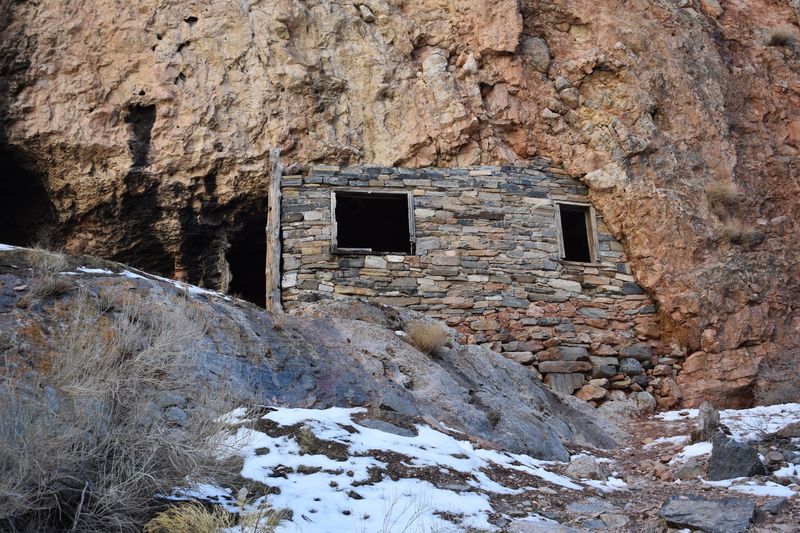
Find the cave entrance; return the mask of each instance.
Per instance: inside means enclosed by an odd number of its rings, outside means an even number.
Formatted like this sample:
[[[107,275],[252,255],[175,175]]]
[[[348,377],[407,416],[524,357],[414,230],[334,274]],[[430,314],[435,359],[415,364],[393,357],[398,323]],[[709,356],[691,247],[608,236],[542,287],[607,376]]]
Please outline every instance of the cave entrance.
[[[333,253],[395,253],[410,254],[414,252],[414,230],[412,196],[408,193],[360,192],[338,190],[332,192],[333,232]]]
[[[586,263],[596,262],[596,240],[594,228],[594,215],[593,208],[589,205],[581,204],[557,203],[557,209],[560,251],[562,260]]]
[[[0,148],[0,243],[21,246],[40,244],[44,246],[53,245],[51,232],[55,229],[56,217],[55,208],[51,202],[43,181],[40,175],[22,163],[22,156],[7,149]]]
[[[266,259],[267,247],[265,230],[266,224],[266,202],[262,202],[238,216],[232,228],[228,233],[228,239],[230,246],[226,258],[230,269],[231,279],[228,292],[236,295],[261,307],[266,307]]]

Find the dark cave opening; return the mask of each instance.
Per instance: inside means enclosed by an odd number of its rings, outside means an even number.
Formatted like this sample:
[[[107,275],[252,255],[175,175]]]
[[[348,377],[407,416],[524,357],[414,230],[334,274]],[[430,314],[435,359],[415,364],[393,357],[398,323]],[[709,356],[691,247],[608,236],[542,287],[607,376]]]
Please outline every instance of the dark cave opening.
[[[34,244],[51,245],[56,222],[56,213],[41,176],[22,162],[22,156],[7,149],[0,148],[0,243],[21,246],[29,246]]]
[[[228,233],[228,239],[230,247],[226,256],[232,277],[229,288],[229,292],[262,307],[266,305],[266,202],[258,202],[253,206],[237,215],[235,221]]]

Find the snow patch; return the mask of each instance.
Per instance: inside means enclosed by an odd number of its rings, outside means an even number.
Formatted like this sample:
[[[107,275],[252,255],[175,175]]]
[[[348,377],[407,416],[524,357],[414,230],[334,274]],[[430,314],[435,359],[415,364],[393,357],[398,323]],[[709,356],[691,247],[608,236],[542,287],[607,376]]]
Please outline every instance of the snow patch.
[[[326,409],[273,408],[261,417],[268,427],[260,432],[262,422],[247,419],[248,409],[239,408],[221,418],[236,430],[227,437],[230,452],[243,458],[242,477],[279,489],[279,493],[266,496],[249,503],[244,512],[253,512],[266,500],[272,508],[290,510],[293,517],[278,528],[279,533],[301,530],[307,533],[338,531],[462,531],[471,528],[488,531],[499,530],[491,522],[493,494],[518,494],[538,488],[518,485],[508,486],[518,472],[533,476],[568,490],[584,490],[588,485],[604,492],[627,489],[627,484],[613,476],[606,481],[583,481],[581,485],[549,469],[555,462],[538,460],[526,455],[484,449],[424,425],[415,425],[417,436],[398,435],[360,425],[353,417],[367,411],[363,408],[333,408]],[[225,503],[229,510],[235,510],[230,491],[200,486],[185,494]],[[410,473],[397,479],[389,477],[387,460],[400,465]],[[326,452],[314,439],[325,441],[337,450]],[[291,426],[303,428],[288,433],[278,428]],[[437,472],[446,477],[426,479],[431,472]],[[311,442],[305,442],[304,431],[312,433]],[[529,515],[530,521],[544,521],[537,515]],[[496,475],[498,471],[506,472],[505,477]],[[450,478],[460,481],[443,483]]]
[[[690,437],[683,435],[676,435],[678,436],[666,437],[662,437],[655,440],[649,443],[644,445],[645,448],[649,448],[658,446],[662,445],[666,445],[673,444],[673,445],[682,444],[688,441]]]
[[[762,406],[746,409],[730,409],[720,411],[720,422],[729,428],[734,439],[746,442],[755,439],[766,434],[773,433],[794,422],[800,422],[800,403],[788,403],[768,406]],[[699,412],[696,408],[677,411],[671,411],[658,414],[656,418],[668,421],[681,421],[696,418]]]
[[[9,251],[17,249],[17,247],[9,245],[4,244],[0,244],[0,251]]]
[[[674,456],[670,463],[670,464],[674,464],[677,462],[684,462],[689,458],[702,456],[710,454],[712,450],[712,442],[699,442],[687,446],[678,454]]]
[[[80,273],[93,274],[114,275],[115,273],[111,270],[100,268],[93,268],[82,266],[77,269]]]

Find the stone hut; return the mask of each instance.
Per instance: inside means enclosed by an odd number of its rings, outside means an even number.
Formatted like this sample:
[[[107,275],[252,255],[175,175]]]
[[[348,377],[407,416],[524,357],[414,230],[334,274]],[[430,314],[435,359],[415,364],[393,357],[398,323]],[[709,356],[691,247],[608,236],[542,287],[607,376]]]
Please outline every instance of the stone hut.
[[[287,311],[323,298],[363,298],[373,302],[411,308],[441,319],[462,333],[469,343],[485,344],[519,363],[528,365],[554,389],[601,401],[615,390],[650,391],[657,397],[675,397],[671,381],[679,367],[678,355],[660,341],[661,329],[655,304],[634,281],[623,249],[590,203],[587,187],[540,159],[527,166],[425,169],[316,166],[305,176],[287,176],[282,179],[280,211],[282,247],[281,301]]]

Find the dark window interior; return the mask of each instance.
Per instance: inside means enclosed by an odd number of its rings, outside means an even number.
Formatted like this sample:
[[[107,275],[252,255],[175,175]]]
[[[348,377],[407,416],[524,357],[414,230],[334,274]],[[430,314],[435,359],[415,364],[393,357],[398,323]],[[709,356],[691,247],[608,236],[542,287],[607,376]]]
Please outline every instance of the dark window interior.
[[[337,248],[366,249],[376,252],[412,253],[412,249],[409,226],[408,199],[407,194],[389,194],[336,192],[336,200]]]
[[[564,250],[564,259],[569,261],[584,262],[591,262],[590,243],[590,235],[587,226],[587,217],[588,207],[561,204],[559,207],[560,213],[560,221],[562,233]]]

